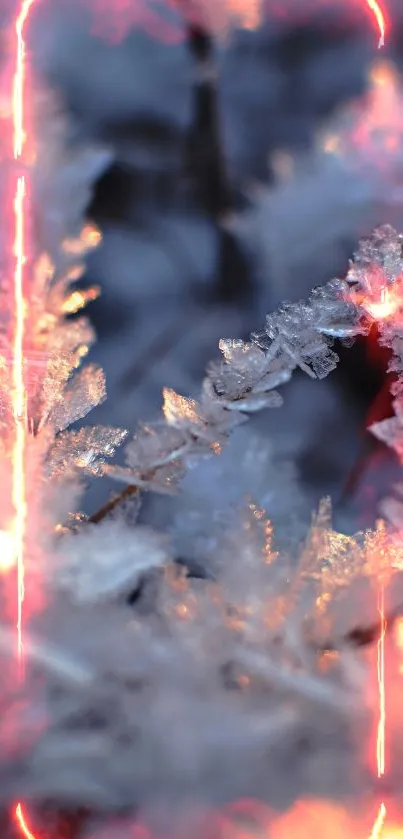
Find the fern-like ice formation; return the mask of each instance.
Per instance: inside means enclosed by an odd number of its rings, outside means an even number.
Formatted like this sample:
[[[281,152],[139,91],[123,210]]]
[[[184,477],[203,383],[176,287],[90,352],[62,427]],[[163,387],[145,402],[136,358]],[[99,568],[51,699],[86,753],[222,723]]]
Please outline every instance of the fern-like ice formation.
[[[215,804],[250,796],[282,806],[304,793],[329,796],[351,792],[352,765],[357,789],[366,784],[360,739],[366,724],[361,657],[353,645],[358,598],[364,586],[366,615],[360,600],[360,616],[367,629],[377,617],[370,581],[393,570],[395,584],[385,603],[390,613],[398,608],[402,548],[381,523],[374,532],[350,538],[332,531],[329,502],[322,502],[297,562],[274,548],[269,514],[249,498],[227,518],[199,580],[177,565],[165,536],[119,516],[119,504],[110,505],[105,516],[68,524],[67,505],[78,492],[77,474],[109,475],[129,486],[136,496],[143,490],[165,493],[177,490],[185,470],[201,457],[218,455],[232,430],[258,410],[281,405],[277,388],[287,382],[296,368],[319,380],[336,367],[335,338],[348,341],[369,329],[388,293],[399,294],[401,240],[389,227],[380,230],[358,251],[347,278],[315,290],[307,302],[284,305],[249,342],[221,341],[222,360],[211,365],[197,401],[165,390],[163,419],[142,427],[127,446],[125,467],[106,462],[126,433],[118,429],[68,430],[68,425],[84,416],[104,395],[103,373],[91,367],[76,370],[94,337],[86,319],[69,319],[94,293],[71,288],[87,246],[94,241],[92,232],[72,240],[86,190],[78,190],[80,207],[51,192],[55,163],[60,187],[69,184],[72,170],[81,186],[97,167],[77,150],[64,158],[57,144],[39,194],[47,197],[43,233],[47,256],[34,255],[34,282],[27,304],[34,316],[26,337],[27,379],[29,387],[29,512],[27,546],[27,580],[32,570],[31,554],[37,539],[47,558],[40,565],[48,597],[45,609],[33,618],[25,641],[28,660],[25,703],[17,716],[26,747],[23,754],[2,752],[0,800],[5,806],[16,800],[134,813],[165,805],[170,817],[188,801]],[[394,319],[381,321],[382,337],[398,356],[402,340]],[[16,711],[4,686],[2,714],[4,732]],[[2,430],[3,460],[7,460],[9,404],[4,404]],[[11,649],[9,629],[1,628],[0,645],[5,654]],[[10,353],[4,330],[4,359]]]
[[[104,168],[109,156],[104,150],[81,148],[71,155],[63,148],[64,122],[54,113],[44,124],[51,127],[51,135],[42,136],[40,131],[37,152],[38,168],[32,172],[32,201],[36,239],[27,256],[30,283],[24,289],[24,329],[23,348],[27,430],[25,450],[25,485],[28,500],[25,551],[28,586],[36,586],[43,571],[43,556],[53,552],[55,526],[68,515],[69,507],[78,489],[73,487],[78,471],[96,472],[99,461],[112,454],[126,434],[119,429],[97,428],[69,430],[69,426],[82,418],[106,396],[103,371],[92,365],[83,368],[82,363],[94,340],[94,334],[88,318],[76,314],[99,293],[96,288],[80,289],[74,286],[85,268],[84,257],[99,241],[98,231],[81,223],[93,178]],[[0,532],[7,533],[14,514],[11,505],[12,456],[14,427],[11,375],[14,347],[14,298],[12,265],[7,265],[1,289],[0,372],[1,411],[0,424],[0,448],[2,479]],[[40,110],[42,117],[54,106],[49,97],[43,95]]]

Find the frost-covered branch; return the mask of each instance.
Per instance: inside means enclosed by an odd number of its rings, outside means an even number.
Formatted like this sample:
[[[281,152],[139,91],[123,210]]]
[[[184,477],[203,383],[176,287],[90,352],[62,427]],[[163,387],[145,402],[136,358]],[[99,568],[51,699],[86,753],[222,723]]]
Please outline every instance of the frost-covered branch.
[[[200,398],[196,400],[180,395],[170,389],[163,390],[163,407],[164,419],[141,427],[138,432],[125,449],[126,466],[105,465],[102,470],[111,477],[142,489],[166,493],[175,490],[189,463],[200,457],[219,453],[233,429],[247,420],[249,415],[266,408],[279,407],[283,402],[277,388],[288,381],[296,369],[300,369],[313,378],[322,379],[335,368],[338,358],[332,346],[335,337],[350,339],[365,330],[358,307],[347,298],[348,285],[337,279],[324,287],[314,290],[306,303],[284,305],[276,314],[268,316],[264,332],[253,335],[250,344],[239,340],[222,340],[219,345],[224,358],[211,364],[202,385]]]

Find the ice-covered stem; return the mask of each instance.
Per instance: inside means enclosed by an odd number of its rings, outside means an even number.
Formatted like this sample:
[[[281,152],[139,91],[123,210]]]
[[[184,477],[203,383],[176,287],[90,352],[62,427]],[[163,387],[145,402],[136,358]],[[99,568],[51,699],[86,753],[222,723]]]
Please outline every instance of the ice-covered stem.
[[[336,367],[338,357],[333,348],[335,338],[350,344],[358,334],[367,334],[375,323],[378,327],[380,343],[393,351],[388,370],[398,375],[392,386],[395,416],[371,426],[372,433],[392,447],[403,459],[403,236],[387,225],[376,229],[370,237],[361,241],[344,280],[336,279],[324,286],[313,290],[307,302],[286,303],[275,313],[267,316],[265,330],[252,335],[250,344],[239,340],[222,340],[219,345],[224,358],[210,365],[198,401],[181,396],[165,388],[163,410],[165,419],[142,427],[126,449],[126,467],[106,466],[105,470],[113,477],[138,488],[161,492],[170,492],[175,489],[189,462],[196,457],[219,452],[232,429],[247,419],[249,414],[268,407],[278,407],[283,401],[275,388],[287,382],[297,367],[313,378],[323,378]]]
[[[126,467],[104,464],[103,472],[119,481],[146,490],[165,493],[175,490],[189,463],[202,456],[219,453],[232,429],[247,419],[249,415],[265,408],[281,406],[282,399],[276,388],[289,380],[294,370],[299,368],[313,378],[323,378],[336,367],[338,357],[332,348],[334,338],[351,339],[367,328],[361,322],[362,313],[359,307],[349,299],[347,282],[335,280],[325,286],[314,290],[307,302],[283,305],[278,312],[267,317],[265,331],[252,335],[251,342],[245,343],[241,340],[220,340],[220,348],[224,358],[211,364],[202,385],[200,397],[198,401],[179,395],[169,388],[163,391],[163,407],[164,419],[141,427],[126,449]]]

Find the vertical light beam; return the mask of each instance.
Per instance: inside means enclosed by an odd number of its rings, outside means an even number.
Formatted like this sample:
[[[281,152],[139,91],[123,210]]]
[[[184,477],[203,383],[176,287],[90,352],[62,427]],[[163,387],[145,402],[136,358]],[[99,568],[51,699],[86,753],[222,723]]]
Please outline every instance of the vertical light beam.
[[[24,378],[24,361],[23,350],[25,315],[24,290],[24,268],[27,260],[26,251],[26,201],[27,197],[26,180],[25,175],[18,175],[16,185],[14,201],[14,256],[15,260],[14,277],[14,331],[12,345],[12,402],[15,430],[12,457],[12,501],[14,509],[14,552],[17,571],[17,632],[18,658],[21,669],[23,664],[23,604],[25,591],[24,578],[24,548],[26,515],[25,454],[27,430],[26,425],[26,398]],[[22,162],[24,148],[26,140],[26,131],[24,121],[24,101],[26,74],[26,47],[24,37],[24,27],[35,0],[23,0],[15,22],[16,51],[12,95],[13,143],[14,160]]]
[[[386,704],[385,681],[385,638],[387,626],[385,615],[384,600],[385,602],[384,581],[381,579],[378,600],[378,609],[380,620],[380,632],[377,647],[377,673],[379,704],[379,716],[377,729],[376,748],[377,776],[380,780],[385,774],[385,751],[386,729]],[[377,816],[371,831],[369,839],[381,839],[384,825],[387,813],[386,805],[383,801],[380,805]]]
[[[24,377],[24,338],[25,316],[24,287],[24,271],[27,260],[26,229],[27,225],[27,187],[25,174],[17,174],[14,202],[14,327],[12,343],[12,403],[15,433],[12,455],[12,500],[14,511],[14,524],[13,528],[14,552],[17,574],[17,653],[20,677],[23,678],[23,607],[25,592],[25,579],[24,556],[26,517],[27,509],[25,475],[25,455],[27,438],[26,397]],[[22,0],[15,22],[15,59],[12,94],[13,146],[14,161],[24,164],[24,149],[27,137],[25,123],[26,53],[24,33],[25,25],[35,0]],[[15,810],[15,820],[21,835],[28,839],[36,839],[27,826],[21,803],[17,803]]]
[[[15,432],[12,459],[12,499],[14,510],[14,552],[17,569],[17,651],[20,671],[23,665],[23,629],[22,625],[24,593],[24,547],[26,512],[25,473],[24,465],[26,440],[24,371],[23,348],[24,322],[23,276],[25,260],[24,207],[26,192],[25,176],[17,178],[16,192],[14,201],[15,229],[14,253],[15,259],[14,284],[14,325],[12,367],[12,400]]]
[[[378,47],[380,48],[385,45],[386,29],[386,21],[385,14],[380,4],[377,0],[366,0],[367,5],[373,14],[375,21],[379,30],[380,36]]]

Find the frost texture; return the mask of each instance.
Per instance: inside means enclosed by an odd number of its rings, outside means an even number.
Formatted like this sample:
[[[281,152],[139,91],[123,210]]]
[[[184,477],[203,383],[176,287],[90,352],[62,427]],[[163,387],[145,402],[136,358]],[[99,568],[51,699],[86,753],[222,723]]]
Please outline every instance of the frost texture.
[[[104,460],[112,455],[125,437],[125,431],[98,427],[70,432],[69,426],[82,418],[106,397],[103,371],[93,365],[79,369],[95,338],[89,319],[79,314],[87,303],[99,294],[96,288],[79,289],[74,285],[83,273],[86,255],[99,243],[100,235],[93,227],[83,225],[82,218],[89,199],[93,178],[101,172],[110,157],[104,150],[78,147],[70,151],[65,147],[66,127],[50,96],[41,91],[37,101],[38,131],[37,166],[32,173],[32,204],[37,235],[27,271],[30,280],[25,291],[25,306],[29,314],[24,323],[24,374],[27,397],[27,434],[25,452],[27,496],[29,500],[25,552],[30,587],[43,573],[43,555],[52,555],[55,527],[66,520],[70,504],[79,492],[77,481],[80,473],[100,474]],[[12,271],[7,271],[0,290],[0,331],[1,433],[0,456],[3,479],[0,529],[7,532],[14,513],[11,503],[12,469],[10,459],[14,437],[11,368],[13,357],[13,306]]]
[[[360,784],[361,726],[366,720],[361,698],[361,662],[351,651],[332,661],[322,651],[330,641],[345,644],[349,596],[355,581],[366,579],[381,548],[390,562],[385,533],[354,540],[332,532],[329,503],[324,503],[314,520],[297,569],[287,557],[273,549],[271,525],[264,512],[251,501],[237,508],[220,536],[210,579],[191,579],[169,560],[161,543],[126,533],[119,522],[66,538],[65,550],[70,546],[77,586],[58,598],[32,627],[28,653],[47,676],[30,696],[29,710],[22,713],[22,724],[29,733],[31,720],[46,706],[48,725],[30,744],[22,762],[11,756],[0,794],[3,803],[22,793],[32,800],[52,799],[69,806],[84,804],[102,811],[141,807],[143,811],[169,803],[171,824],[174,811],[197,799],[214,806],[244,796],[284,805],[300,794],[308,771],[312,794],[346,793],[347,766],[353,761]],[[123,592],[147,567],[161,569],[135,608],[120,600]],[[301,736],[311,744],[302,761],[295,761]],[[332,757],[330,761],[325,744],[332,731]],[[372,618],[377,606],[368,602],[368,619]],[[85,602],[77,602],[77,591]]]
[[[197,579],[174,561],[166,538],[136,521],[140,490],[175,491],[187,469],[200,459],[220,452],[231,432],[257,411],[282,404],[277,390],[299,368],[312,378],[324,378],[338,363],[332,342],[338,337],[347,342],[368,329],[385,291],[398,291],[400,256],[395,234],[388,228],[376,232],[371,242],[362,244],[345,282],[338,280],[313,291],[307,302],[283,305],[251,341],[221,340],[221,360],[211,364],[197,400],[164,390],[163,418],[141,428],[127,446],[125,467],[105,463],[125,437],[124,430],[99,427],[70,430],[69,424],[86,415],[105,395],[103,372],[92,368],[77,369],[93,338],[87,321],[66,319],[96,293],[71,289],[87,249],[98,237],[88,229],[80,236],[68,226],[60,253],[49,237],[46,257],[38,256],[32,305],[36,314],[25,352],[34,372],[29,382],[30,437],[27,452],[28,520],[27,561],[46,543],[45,563],[27,565],[27,601],[38,576],[50,595],[44,611],[33,616],[26,631],[27,679],[18,689],[25,701],[15,707],[15,685],[5,679],[2,697],[2,730],[7,733],[17,714],[25,750],[0,751],[1,801],[57,802],[58,806],[135,813],[168,807],[167,824],[174,824],[174,813],[195,800],[213,806],[248,796],[285,807],[308,788],[311,796],[351,794],[351,776],[358,789],[366,787],[367,768],[362,763],[362,727],[366,722],[363,661],[353,646],[357,606],[366,631],[378,617],[371,579],[394,569],[394,586],[384,595],[387,614],[396,607],[401,591],[402,548],[380,524],[375,532],[348,538],[332,531],[330,502],[322,502],[297,561],[276,545],[270,515],[251,494],[214,523],[214,546],[198,555],[202,572]],[[134,498],[134,519],[125,522],[113,505],[91,521],[68,515],[78,496],[77,473],[110,475],[127,485],[121,499]],[[9,628],[0,627],[0,648],[6,664],[15,651]],[[383,340],[392,340],[395,354],[400,346],[395,329],[384,323]],[[8,404],[4,405],[3,457],[7,457]],[[1,378],[7,381],[7,324]],[[66,222],[76,217],[66,199]],[[63,226],[57,212],[56,244]],[[358,593],[364,588],[363,606]]]

